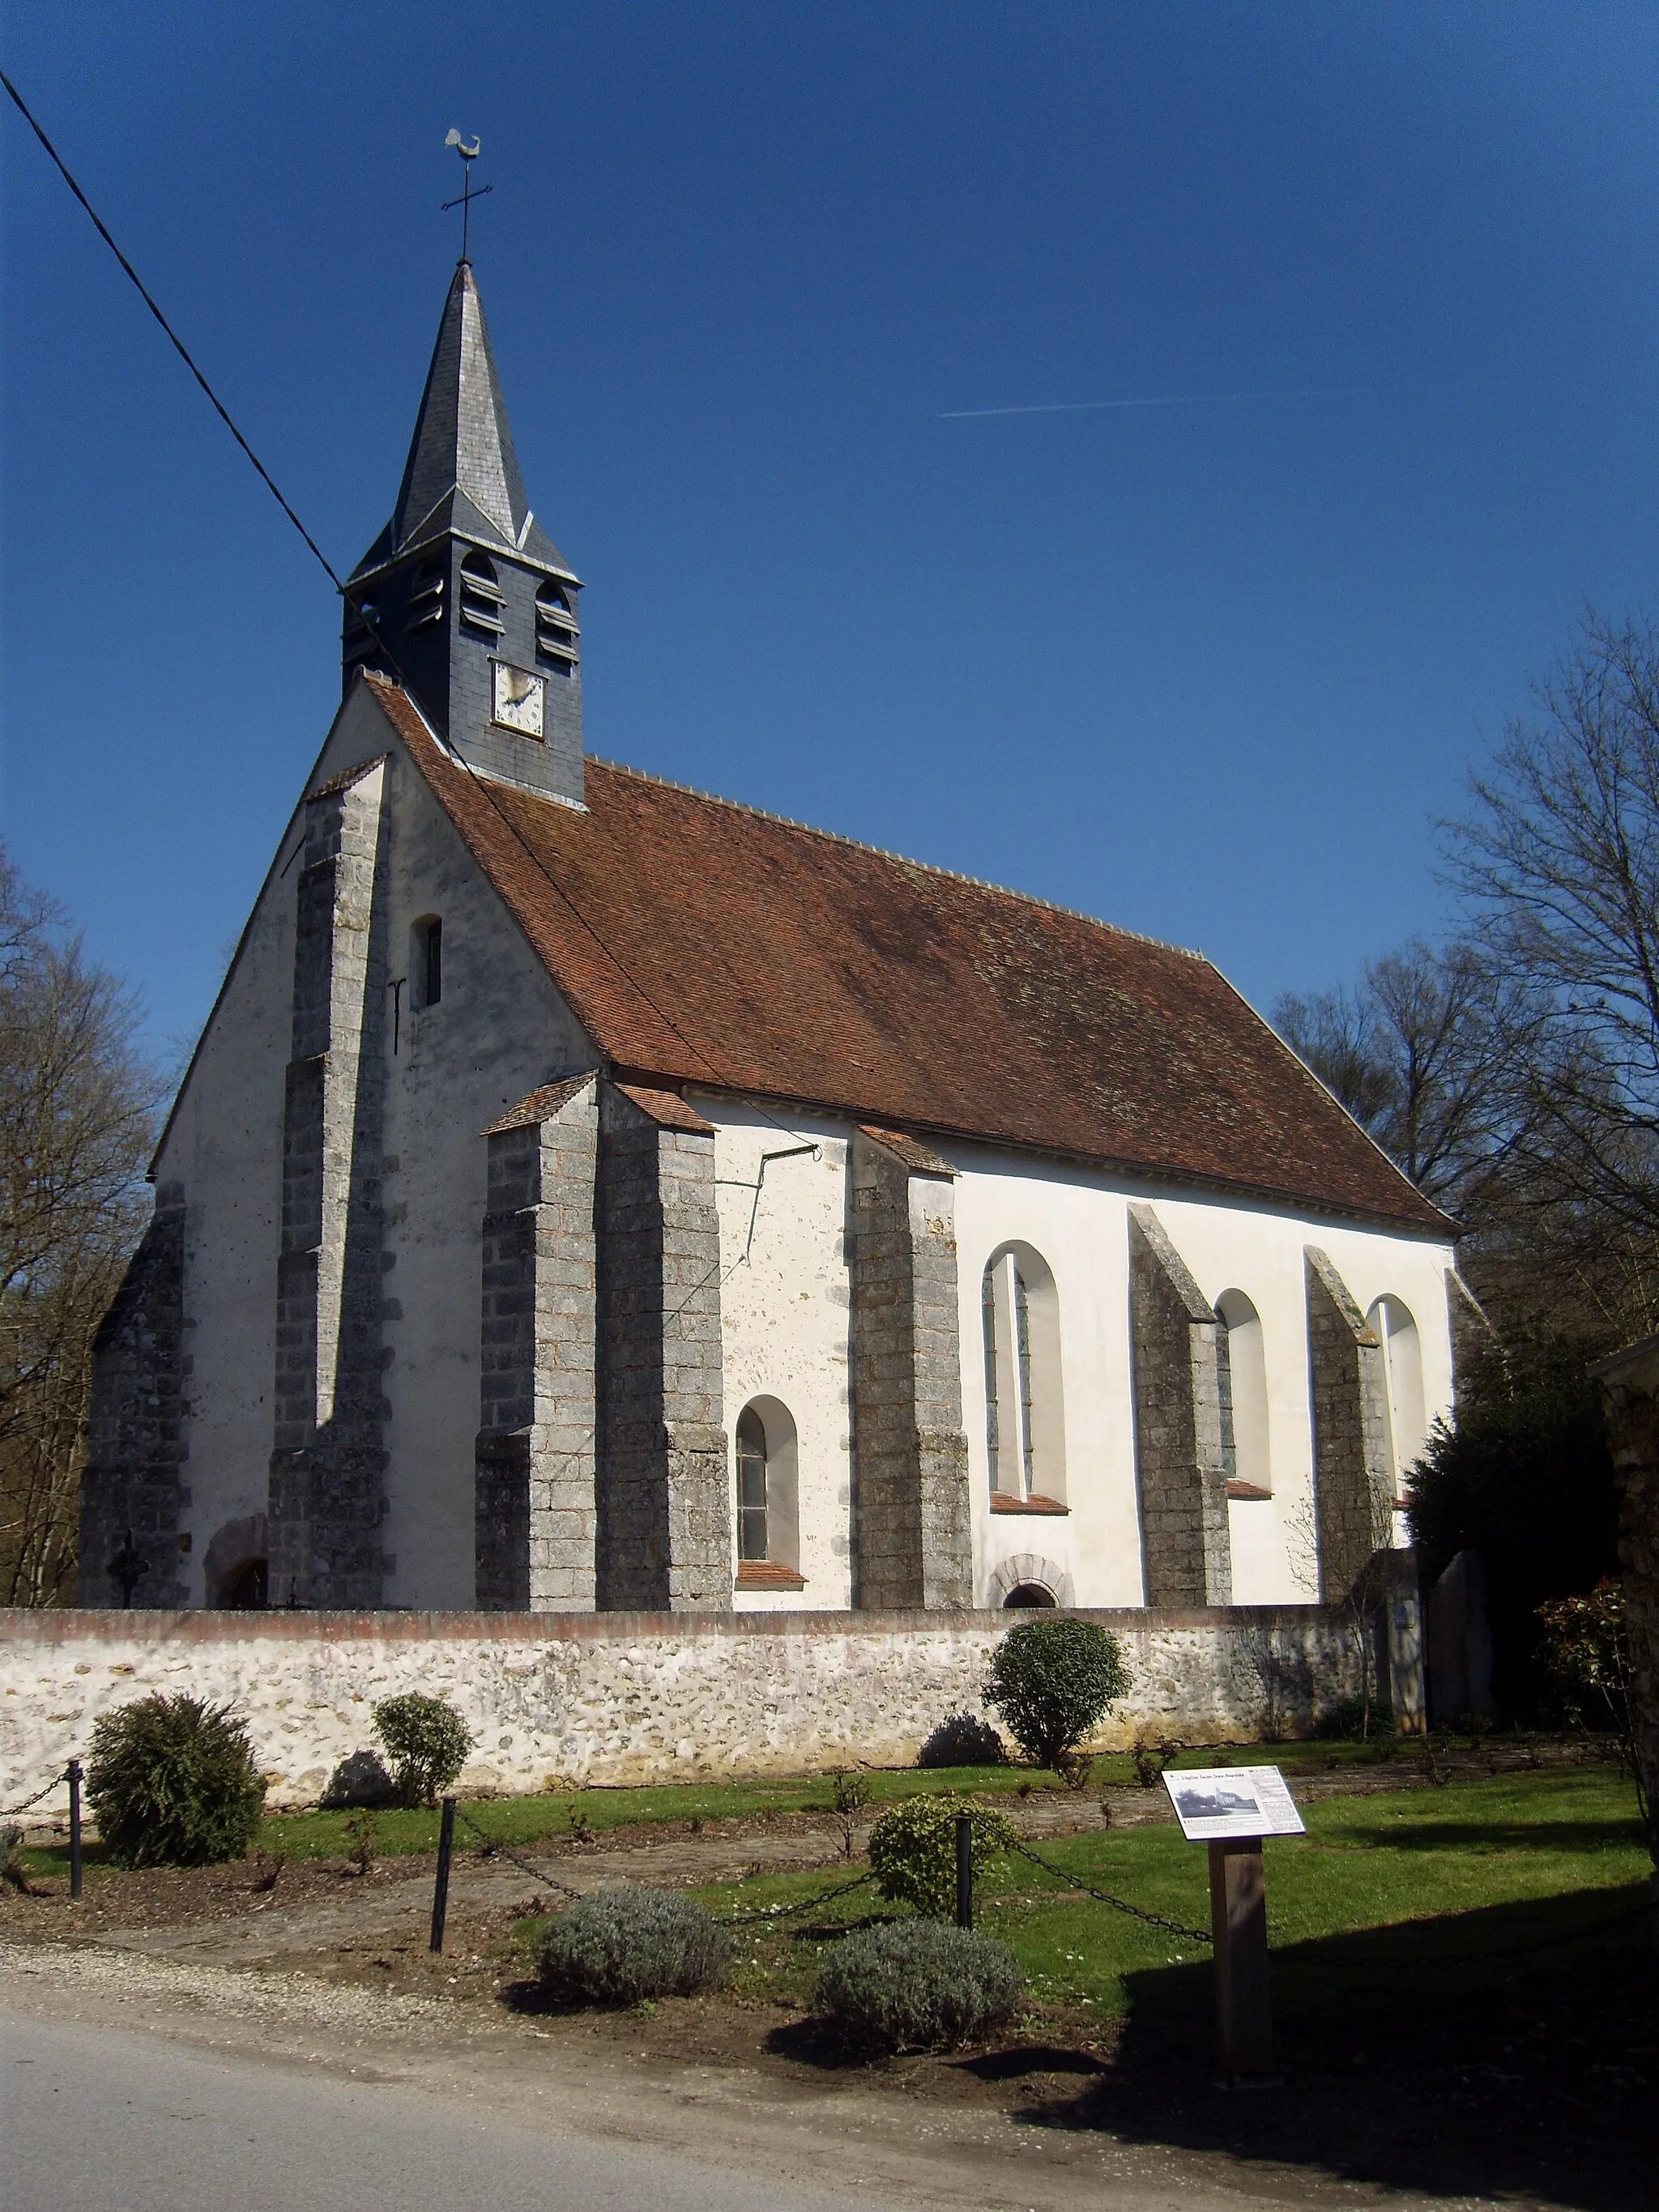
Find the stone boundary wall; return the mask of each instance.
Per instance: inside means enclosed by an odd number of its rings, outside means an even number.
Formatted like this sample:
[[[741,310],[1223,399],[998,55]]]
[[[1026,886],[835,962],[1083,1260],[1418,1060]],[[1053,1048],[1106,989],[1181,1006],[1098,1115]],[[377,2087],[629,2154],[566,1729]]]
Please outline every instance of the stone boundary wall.
[[[0,1609],[0,1807],[29,1797],[75,1754],[84,1758],[98,1717],[153,1690],[232,1702],[246,1715],[276,1806],[314,1802],[339,1759],[373,1745],[369,1708],[382,1697],[414,1689],[451,1699],[478,1740],[461,1786],[482,1791],[531,1792],[555,1779],[597,1785],[913,1763],[924,1738],[951,1712],[975,1711],[989,1653],[1014,1624],[1006,1613],[584,1614],[295,1613]],[[1103,1748],[1170,1735],[1194,1741],[1308,1734],[1320,1712],[1360,1690],[1359,1649],[1352,1629],[1334,1608],[1300,1607],[1087,1612],[1122,1639],[1133,1679],[1131,1697],[1099,1739]],[[35,1817],[63,1811],[67,1791],[56,1792]]]

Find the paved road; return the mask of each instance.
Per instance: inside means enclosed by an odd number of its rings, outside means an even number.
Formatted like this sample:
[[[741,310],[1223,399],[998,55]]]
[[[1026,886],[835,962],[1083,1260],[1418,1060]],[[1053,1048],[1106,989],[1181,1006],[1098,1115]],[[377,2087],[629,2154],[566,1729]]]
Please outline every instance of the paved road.
[[[332,2075],[235,2056],[203,2055],[164,2039],[118,2029],[60,2024],[0,2010],[0,2205],[10,2212],[875,2212],[869,2193],[815,2195],[647,2150],[581,2143],[403,2086],[343,2081]]]

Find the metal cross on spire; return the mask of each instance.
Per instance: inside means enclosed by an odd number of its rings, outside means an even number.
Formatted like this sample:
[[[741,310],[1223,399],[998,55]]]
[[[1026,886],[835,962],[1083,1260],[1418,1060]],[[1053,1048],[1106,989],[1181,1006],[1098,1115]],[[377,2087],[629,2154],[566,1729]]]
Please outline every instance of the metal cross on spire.
[[[483,197],[494,189],[489,184],[474,190],[471,184],[471,165],[480,153],[481,139],[475,135],[470,144],[464,140],[459,131],[452,128],[447,134],[445,143],[457,151],[464,164],[464,193],[442,204],[442,211],[449,211],[458,205],[463,209],[463,247],[461,261],[469,261],[470,206],[471,198]]]

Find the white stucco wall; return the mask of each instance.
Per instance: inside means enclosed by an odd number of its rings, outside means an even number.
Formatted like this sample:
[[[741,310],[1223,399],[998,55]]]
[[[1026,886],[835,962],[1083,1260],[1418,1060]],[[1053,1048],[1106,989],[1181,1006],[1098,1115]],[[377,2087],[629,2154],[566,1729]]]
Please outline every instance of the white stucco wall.
[[[396,1055],[388,1026],[384,1245],[396,1262],[385,1276],[389,1515],[383,1540],[394,1563],[384,1591],[387,1606],[464,1608],[474,1603],[474,1445],[479,1423],[480,1237],[487,1191],[486,1127],[537,1086],[596,1064],[599,1057],[417,771],[400,758],[393,775],[388,961],[393,978],[410,973],[411,925],[430,913],[442,916],[443,993],[436,1007],[411,1011],[407,987]]]
[[[1261,1316],[1267,1389],[1272,1497],[1229,1504],[1235,1603],[1304,1602],[1316,1595],[1304,1249],[1312,1243],[1328,1252],[1363,1311],[1384,1293],[1404,1301],[1418,1325],[1427,1419],[1449,1410],[1453,1391],[1444,1283],[1449,1246],[1244,1201],[1127,1186],[1102,1175],[970,1146],[942,1146],[955,1168],[963,1395],[972,1488],[975,1603],[998,1602],[997,1572],[1018,1558],[1045,1561],[1079,1607],[1136,1607],[1145,1602],[1136,1468],[1129,1311],[1128,1206],[1150,1201],[1211,1304],[1229,1289],[1244,1291]],[[742,1610],[817,1610],[849,1604],[848,1285],[844,1236],[848,1123],[830,1118],[769,1117],[726,1100],[696,1095],[692,1103],[715,1127],[720,1221],[726,1425],[732,1449],[732,1513],[736,1524],[735,1428],[743,1407],[759,1395],[781,1400],[796,1424],[803,1591],[738,1592]],[[987,1261],[1011,1243],[1035,1249],[1052,1270],[1058,1295],[1064,1423],[1066,1515],[991,1512],[979,1286]],[[753,1188],[763,1154],[810,1142],[818,1152],[769,1166],[757,1206]]]
[[[281,1150],[285,1071],[289,1052],[299,823],[291,818],[254,908],[156,1157],[155,1181],[184,1183],[186,1197],[185,1228],[185,1460],[181,1476],[191,1498],[179,1522],[191,1547],[178,1565],[191,1604],[210,1602],[203,1576],[209,1541],[228,1522],[265,1513],[272,1441],[275,1308],[282,1180]]]
[[[1312,1462],[1304,1251],[1310,1243],[1326,1250],[1363,1311],[1386,1292],[1409,1306],[1419,1331],[1427,1419],[1449,1410],[1453,1394],[1444,1274],[1454,1258],[1450,1246],[1244,1201],[1111,1185],[1103,1177],[967,1147],[944,1148],[960,1172],[957,1196],[963,1398],[975,1508],[976,1602],[988,1602],[997,1566],[1016,1553],[1044,1555],[1071,1578],[1076,1604],[1120,1607],[1144,1602],[1135,1468],[1129,1312],[1127,1206],[1149,1201],[1212,1305],[1228,1289],[1244,1291],[1261,1316],[1267,1384],[1273,1497],[1229,1505],[1235,1603],[1294,1603],[1316,1595],[1311,1533]],[[1010,1241],[1031,1244],[1048,1263],[1058,1288],[1064,1377],[1067,1514],[1064,1516],[991,1514],[980,1315],[981,1277],[988,1259]]]
[[[775,1399],[787,1408],[795,1425],[802,1591],[738,1591],[739,1610],[842,1608],[851,1604],[848,1341],[850,1301],[844,1242],[848,1125],[825,1120],[769,1119],[750,1109],[695,1096],[691,1103],[716,1126],[715,1156],[720,1230],[725,1419],[732,1459],[732,1514],[736,1528],[735,1429],[744,1406],[757,1396]],[[805,1145],[817,1151],[769,1162],[761,1178],[761,1158]]]
[[[311,787],[380,754],[392,755],[386,772],[388,969],[392,978],[408,975],[411,923],[428,913],[442,915],[444,981],[440,1005],[418,1012],[405,987],[397,1036],[386,1024],[385,1248],[394,1261],[385,1277],[389,1515],[382,1540],[394,1563],[384,1591],[387,1606],[467,1607],[474,1596],[473,1443],[477,1426],[481,1225],[487,1185],[486,1127],[533,1088],[599,1058],[366,690],[356,690],[342,709],[309,781]],[[181,1561],[192,1604],[210,1602],[202,1569],[212,1537],[229,1522],[265,1511],[270,1451],[285,1070],[290,1052],[297,848],[303,831],[291,821],[195,1059],[156,1166],[157,1182],[182,1181],[186,1191],[187,1462],[189,1556]]]

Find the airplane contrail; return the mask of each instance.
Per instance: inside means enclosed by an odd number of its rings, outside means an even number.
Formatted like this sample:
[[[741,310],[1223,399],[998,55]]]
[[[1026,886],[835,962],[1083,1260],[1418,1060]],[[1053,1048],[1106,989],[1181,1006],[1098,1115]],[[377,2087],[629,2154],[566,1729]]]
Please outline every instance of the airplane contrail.
[[[943,411],[935,416],[936,420],[961,420],[1066,412],[1115,410],[1364,395],[1375,387],[1340,387],[1284,390],[1131,398],[1111,398],[1088,402],[1042,404]]]

